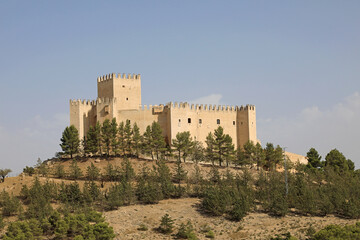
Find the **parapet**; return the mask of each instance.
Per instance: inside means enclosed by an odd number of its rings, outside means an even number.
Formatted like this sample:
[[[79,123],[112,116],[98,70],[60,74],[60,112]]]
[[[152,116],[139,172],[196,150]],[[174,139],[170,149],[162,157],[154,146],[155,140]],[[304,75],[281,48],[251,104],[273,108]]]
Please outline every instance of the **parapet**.
[[[141,75],[139,74],[128,74],[122,73],[114,74],[116,73],[112,73],[110,74],[104,75],[97,78],[97,81],[98,83],[110,80],[116,79],[133,80],[139,80],[141,79]]]
[[[164,105],[162,104],[158,105],[139,105],[139,110],[142,111],[153,111],[154,113],[158,113],[163,112],[164,108]]]
[[[96,101],[92,100],[84,100],[76,99],[78,100],[73,99],[73,101],[71,98],[70,103],[70,105],[75,106],[85,105],[88,106],[96,106]]]
[[[109,98],[106,97],[102,98],[97,98],[96,103],[97,104],[107,104],[116,103],[116,98]]]
[[[166,104],[166,107],[176,109],[187,109],[191,111],[215,111],[220,112],[218,111],[225,112],[244,111],[255,110],[255,106],[253,105],[249,105],[249,104],[245,106],[241,105],[240,107],[238,106],[221,105],[203,104],[191,104],[191,105],[186,102],[179,102],[181,103],[175,102],[170,102]]]

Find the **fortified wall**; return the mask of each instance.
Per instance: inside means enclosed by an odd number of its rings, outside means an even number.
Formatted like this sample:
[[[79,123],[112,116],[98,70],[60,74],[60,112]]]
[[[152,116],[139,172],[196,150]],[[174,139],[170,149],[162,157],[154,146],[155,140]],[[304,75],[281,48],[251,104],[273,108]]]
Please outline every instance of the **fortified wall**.
[[[235,147],[241,146],[245,143],[250,140],[256,143],[258,141],[256,135],[256,111],[254,105],[238,106],[227,106],[205,105],[171,102],[165,105],[141,105],[141,78],[140,74],[117,74],[113,73],[97,78],[98,99],[92,101],[86,100],[70,100],[70,125],[74,125],[79,131],[80,139],[85,136],[90,126],[94,126],[98,120],[101,124],[104,120],[115,118],[118,123],[129,120],[131,124],[136,122],[140,129],[141,134],[145,131],[146,127],[154,121],[158,122],[162,128],[164,137],[169,145],[172,138],[173,140],[178,132],[189,131],[194,139],[205,144],[206,136],[220,126],[224,127],[224,132],[232,137]]]

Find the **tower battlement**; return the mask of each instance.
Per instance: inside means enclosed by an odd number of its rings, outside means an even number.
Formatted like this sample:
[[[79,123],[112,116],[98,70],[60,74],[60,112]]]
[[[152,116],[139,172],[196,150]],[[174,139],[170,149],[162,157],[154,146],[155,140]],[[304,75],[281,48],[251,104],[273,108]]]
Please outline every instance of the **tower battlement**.
[[[92,100],[77,99],[76,101],[76,99],[72,99],[71,101],[70,99],[70,105],[75,106],[83,105],[92,106],[96,106],[96,101]]]
[[[141,80],[141,75],[139,74],[133,74],[117,73],[110,73],[112,74],[107,74],[99,77],[97,78],[97,82],[100,83],[105,81],[118,79],[127,80]]]

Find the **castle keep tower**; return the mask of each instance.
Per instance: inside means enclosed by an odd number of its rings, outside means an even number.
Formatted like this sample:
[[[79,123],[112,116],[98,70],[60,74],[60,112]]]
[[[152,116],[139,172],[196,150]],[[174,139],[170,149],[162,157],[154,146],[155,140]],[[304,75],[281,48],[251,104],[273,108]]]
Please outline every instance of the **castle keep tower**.
[[[140,74],[127,75],[125,74],[117,74],[113,73],[100,77],[98,77],[97,82],[98,98],[107,98],[111,99],[113,98],[117,99],[117,110],[132,109],[138,109],[141,104],[141,79]]]
[[[164,137],[169,145],[178,132],[189,131],[192,137],[196,140],[201,142],[205,145],[206,136],[220,126],[224,127],[224,133],[228,134],[232,137],[235,147],[242,146],[248,141],[258,142],[256,135],[256,113],[255,106],[249,105],[239,107],[235,106],[190,105],[187,103],[169,103],[165,105],[158,105],[141,106],[141,79],[140,74],[117,74],[113,73],[97,78],[97,89],[98,97],[95,101],[75,100],[70,100],[70,125],[74,125],[78,130],[81,139],[85,136],[90,126],[94,126],[98,120],[101,124],[106,119],[116,118],[118,123],[123,121],[130,120],[131,124],[137,123],[141,133],[145,131],[146,127],[154,121],[158,122],[162,128]]]

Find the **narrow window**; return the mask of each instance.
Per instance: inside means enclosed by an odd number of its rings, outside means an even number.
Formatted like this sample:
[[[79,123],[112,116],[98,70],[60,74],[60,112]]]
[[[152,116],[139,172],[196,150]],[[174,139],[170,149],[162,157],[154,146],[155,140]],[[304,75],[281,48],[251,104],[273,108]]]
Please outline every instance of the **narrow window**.
[[[233,121],[233,125],[235,125],[235,121]]]
[[[220,124],[220,119],[217,119],[217,124]]]
[[[241,125],[243,125],[243,122],[241,122]]]
[[[181,121],[181,119],[179,119],[179,124]]]
[[[199,124],[202,124],[202,119],[199,119]]]
[[[191,123],[191,118],[188,118],[188,123]]]
[[[128,98],[125,99],[128,100]]]

